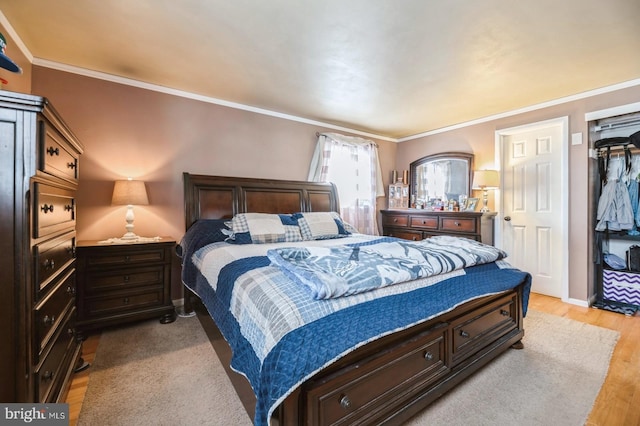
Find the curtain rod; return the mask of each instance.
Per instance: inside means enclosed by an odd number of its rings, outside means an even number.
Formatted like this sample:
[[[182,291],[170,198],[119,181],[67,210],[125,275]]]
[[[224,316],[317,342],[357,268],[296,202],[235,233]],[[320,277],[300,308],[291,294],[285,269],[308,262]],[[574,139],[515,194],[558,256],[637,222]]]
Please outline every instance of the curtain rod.
[[[365,139],[371,142],[377,149],[378,147],[378,146],[377,142],[367,139]],[[322,135],[323,134],[317,131],[315,134],[316,137],[318,137]],[[363,139],[365,138],[360,138]],[[346,134],[345,136],[347,136]]]

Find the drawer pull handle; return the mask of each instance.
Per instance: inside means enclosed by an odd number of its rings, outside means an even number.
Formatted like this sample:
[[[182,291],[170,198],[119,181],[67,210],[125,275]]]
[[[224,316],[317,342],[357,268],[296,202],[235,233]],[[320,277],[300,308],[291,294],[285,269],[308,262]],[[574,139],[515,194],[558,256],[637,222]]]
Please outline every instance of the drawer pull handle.
[[[424,358],[428,361],[432,360],[434,356],[433,355],[430,351],[427,351],[424,356]]]
[[[394,223],[397,223],[398,221],[397,217],[396,219],[395,217],[393,220]]]
[[[465,338],[469,338],[470,336],[471,335],[467,332],[463,330],[461,330],[460,335],[461,337]]]
[[[123,301],[124,304],[127,305],[128,305],[130,300],[128,299],[130,298],[124,298]]]
[[[45,205],[41,206],[41,209],[45,214],[49,212],[53,212],[54,210],[54,205],[50,205],[44,204]]]
[[[502,316],[508,316],[506,317],[510,316],[510,312],[504,309],[502,309],[501,308],[500,313]]]
[[[126,275],[122,278],[124,278],[124,282],[128,283],[130,280],[130,276],[128,275]]]
[[[417,241],[418,240],[417,236],[414,236],[412,237],[413,241]]]
[[[72,286],[68,286],[66,290],[66,292],[67,294],[72,296],[75,295],[75,288]]]
[[[73,210],[73,206],[71,205],[65,205],[64,208],[65,211],[71,211]]]
[[[50,316],[46,315],[45,315],[43,319],[43,324],[46,326],[52,326],[55,321],[55,316],[48,317]]]
[[[44,263],[44,268],[47,269],[55,269],[55,261],[52,259],[46,259]]]
[[[423,226],[425,224],[427,224],[427,222],[428,221],[424,220],[422,222]]]
[[[454,225],[459,227],[460,226],[462,225],[460,223],[456,221],[455,223],[454,221]]]
[[[72,328],[68,328],[67,331],[68,336],[73,336],[74,334],[74,329]]]
[[[59,155],[59,148],[54,148],[50,146],[49,146],[46,151],[49,155],[53,156],[55,155]]]
[[[130,262],[130,256],[125,256],[124,259],[125,262]]]
[[[45,371],[42,377],[43,381],[48,381],[53,379],[54,375],[55,374],[51,371],[47,370],[48,371]]]
[[[67,167],[72,170],[76,168],[77,166],[75,162],[69,162],[68,164],[67,162]]]
[[[350,408],[351,404],[351,402],[348,396],[344,395],[340,398],[340,402],[339,400],[340,405],[343,409],[347,409]]]

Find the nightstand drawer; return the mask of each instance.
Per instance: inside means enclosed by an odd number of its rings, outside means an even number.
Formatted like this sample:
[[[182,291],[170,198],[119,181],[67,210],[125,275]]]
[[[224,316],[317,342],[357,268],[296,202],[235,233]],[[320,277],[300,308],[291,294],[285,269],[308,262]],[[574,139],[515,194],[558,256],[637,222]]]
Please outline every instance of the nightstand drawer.
[[[51,339],[63,317],[74,305],[75,301],[75,270],[70,270],[51,293],[37,305],[34,310],[34,335],[35,347],[39,349],[34,352],[35,362],[37,363],[42,352]]]
[[[162,286],[164,277],[164,265],[135,268],[125,268],[100,272],[94,271],[87,274],[84,290],[88,296],[100,292],[128,289],[143,286],[157,285]]]
[[[115,293],[104,295],[98,298],[86,298],[84,309],[87,310],[83,314],[93,318],[111,316],[115,314],[139,310],[143,308],[162,306],[163,302],[163,289],[160,288],[139,292]]]
[[[76,233],[74,232],[68,233],[56,238],[34,246],[34,254],[35,262],[37,266],[35,270],[35,278],[37,297],[39,299],[43,290],[53,281],[58,274],[69,266],[75,260],[75,245]]]
[[[109,250],[113,247],[105,247],[105,250],[98,255],[92,255],[87,258],[87,267],[92,269],[100,267],[118,266],[122,266],[140,264],[147,264],[151,262],[165,262],[165,251],[161,248],[155,248],[131,250],[123,249],[117,250]]]
[[[440,217],[441,223],[440,230],[445,231],[457,232],[470,233],[477,233],[477,222],[475,218],[453,217]]]

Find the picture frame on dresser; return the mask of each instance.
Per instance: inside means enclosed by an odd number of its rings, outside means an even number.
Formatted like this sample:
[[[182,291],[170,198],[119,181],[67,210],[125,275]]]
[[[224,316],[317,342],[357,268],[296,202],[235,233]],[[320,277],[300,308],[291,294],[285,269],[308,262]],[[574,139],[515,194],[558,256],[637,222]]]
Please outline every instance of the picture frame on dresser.
[[[476,210],[479,199],[477,198],[467,198],[466,205],[464,211],[467,211],[472,212]]]

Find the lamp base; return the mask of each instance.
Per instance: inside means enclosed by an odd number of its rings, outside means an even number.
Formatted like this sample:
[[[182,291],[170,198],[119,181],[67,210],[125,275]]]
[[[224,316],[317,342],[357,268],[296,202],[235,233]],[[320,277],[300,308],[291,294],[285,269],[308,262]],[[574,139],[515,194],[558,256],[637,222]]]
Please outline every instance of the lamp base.
[[[140,237],[135,234],[136,233],[131,232],[127,232],[121,237],[119,238],[122,240],[130,240],[130,241],[134,240],[138,240]]]
[[[491,210],[487,207],[485,206],[481,208],[480,211],[480,212],[485,213],[491,212],[489,211]]]

